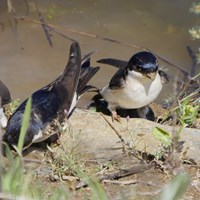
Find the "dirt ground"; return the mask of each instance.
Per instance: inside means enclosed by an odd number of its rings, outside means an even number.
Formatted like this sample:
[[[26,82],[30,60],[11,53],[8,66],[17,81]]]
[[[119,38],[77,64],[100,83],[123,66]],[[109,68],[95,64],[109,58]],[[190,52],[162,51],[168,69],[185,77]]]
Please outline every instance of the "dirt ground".
[[[155,166],[145,169],[145,164],[143,164],[133,157],[129,157],[123,154],[113,160],[103,161],[102,162],[93,160],[81,159],[77,161],[77,166],[82,168],[87,176],[91,177],[95,175],[97,177],[101,177],[110,174],[119,170],[120,169],[126,169],[135,168],[135,173],[118,179],[106,179],[99,184],[103,187],[108,199],[127,199],[145,200],[154,199],[158,197],[161,191],[165,185],[169,182],[172,177],[167,171],[163,171],[160,167],[155,167]],[[64,187],[68,191],[70,198],[68,199],[73,199],[77,200],[82,199],[90,199],[91,195],[91,188],[86,186],[79,189],[75,189],[82,181],[78,177],[75,171],[71,169],[67,168],[61,173],[59,178],[57,166],[50,164],[49,157],[49,153],[42,152],[35,149],[32,153],[25,157],[25,164],[26,168],[31,170],[35,175],[34,181],[42,182],[45,187],[44,194],[50,197],[53,193],[55,188]],[[189,176],[190,182],[185,195],[182,199],[192,200],[195,199],[200,199],[200,184],[199,165],[181,164],[182,170],[186,172]]]
[[[189,177],[189,184],[187,188],[186,193],[182,199],[189,200],[195,200],[200,199],[200,177],[199,173],[200,167],[198,163],[179,161],[175,155],[171,164],[170,161],[157,161],[150,155],[146,156],[142,154],[138,155],[129,154],[121,144],[121,148],[113,146],[113,149],[117,148],[117,155],[110,154],[108,148],[108,156],[100,158],[90,153],[88,154],[84,152],[84,147],[81,148],[81,140],[71,133],[71,128],[68,129],[68,134],[62,135],[58,140],[47,148],[45,143],[31,147],[24,155],[24,159],[25,173],[30,174],[31,172],[33,179],[33,184],[38,183],[42,185],[42,189],[43,195],[49,198],[54,194],[55,189],[64,188],[69,195],[69,199],[75,200],[84,199],[91,199],[92,190],[96,190],[90,186],[86,185],[82,178],[85,177],[92,177],[95,186],[98,181],[102,187],[106,195],[109,200],[119,200],[124,199],[129,200],[146,200],[158,198],[162,190],[170,181],[177,172],[186,172]],[[157,117],[164,112],[159,105],[153,105],[152,107]],[[94,154],[98,154],[101,150],[97,150]],[[95,140],[95,131],[92,140]],[[105,134],[102,133],[102,137],[106,137]],[[73,120],[77,121],[76,116]],[[83,123],[84,119],[79,122]],[[112,139],[116,139],[114,135]],[[82,117],[80,114],[78,117]],[[103,144],[101,144],[103,149]]]

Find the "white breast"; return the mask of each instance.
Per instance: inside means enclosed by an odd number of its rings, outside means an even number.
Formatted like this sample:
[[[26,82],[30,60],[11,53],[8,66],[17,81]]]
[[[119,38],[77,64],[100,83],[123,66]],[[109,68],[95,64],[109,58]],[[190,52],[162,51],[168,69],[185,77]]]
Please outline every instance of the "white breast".
[[[75,92],[74,95],[71,105],[69,110],[68,115],[72,112],[76,105],[78,100],[79,100],[80,97],[77,96],[77,92]]]
[[[0,128],[3,127],[1,128],[6,128],[7,124],[7,118],[4,113],[3,110],[3,108],[0,108]]]
[[[102,95],[107,102],[112,105],[112,104],[119,107],[128,109],[139,108],[147,105],[154,101],[158,96],[162,89],[162,85],[160,77],[160,76],[157,72],[156,79],[152,80],[148,78],[143,78],[141,77],[136,79],[131,76],[128,76],[125,83],[124,87],[122,89],[114,90],[110,90],[107,85],[106,87],[102,89]]]

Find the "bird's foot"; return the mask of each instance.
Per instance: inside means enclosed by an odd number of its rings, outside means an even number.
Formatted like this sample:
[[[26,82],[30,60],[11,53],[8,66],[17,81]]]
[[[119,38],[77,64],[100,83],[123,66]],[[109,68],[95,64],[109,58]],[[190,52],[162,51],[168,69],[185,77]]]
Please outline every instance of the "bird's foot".
[[[112,116],[112,119],[113,123],[115,119],[118,123],[119,122],[121,121],[119,114],[118,116],[116,111],[113,111],[111,112]]]
[[[128,123],[130,119],[130,118],[129,114],[126,118],[127,122]]]

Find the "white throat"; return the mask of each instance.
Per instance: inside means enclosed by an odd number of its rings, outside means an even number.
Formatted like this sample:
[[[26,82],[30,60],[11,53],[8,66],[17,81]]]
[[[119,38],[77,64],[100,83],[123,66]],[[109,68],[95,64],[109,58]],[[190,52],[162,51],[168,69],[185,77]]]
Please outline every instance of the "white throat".
[[[161,79],[159,74],[157,73],[154,80],[151,79],[146,77],[139,73],[134,71],[129,71],[129,73],[125,81],[124,87],[118,90],[110,90],[108,86],[104,88],[102,94],[105,100],[111,104],[116,105],[114,106],[129,109],[140,108],[149,104],[155,100],[158,96],[162,89],[162,84]]]

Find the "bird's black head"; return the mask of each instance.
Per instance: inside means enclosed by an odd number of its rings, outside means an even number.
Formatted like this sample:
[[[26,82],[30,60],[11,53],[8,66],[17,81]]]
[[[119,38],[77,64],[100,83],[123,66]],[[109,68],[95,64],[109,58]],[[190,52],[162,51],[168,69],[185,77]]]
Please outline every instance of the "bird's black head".
[[[142,51],[137,53],[132,56],[128,63],[128,69],[131,70],[135,71],[149,77],[150,79],[151,74],[152,74],[158,71],[158,62],[156,57],[151,53],[146,51]]]

